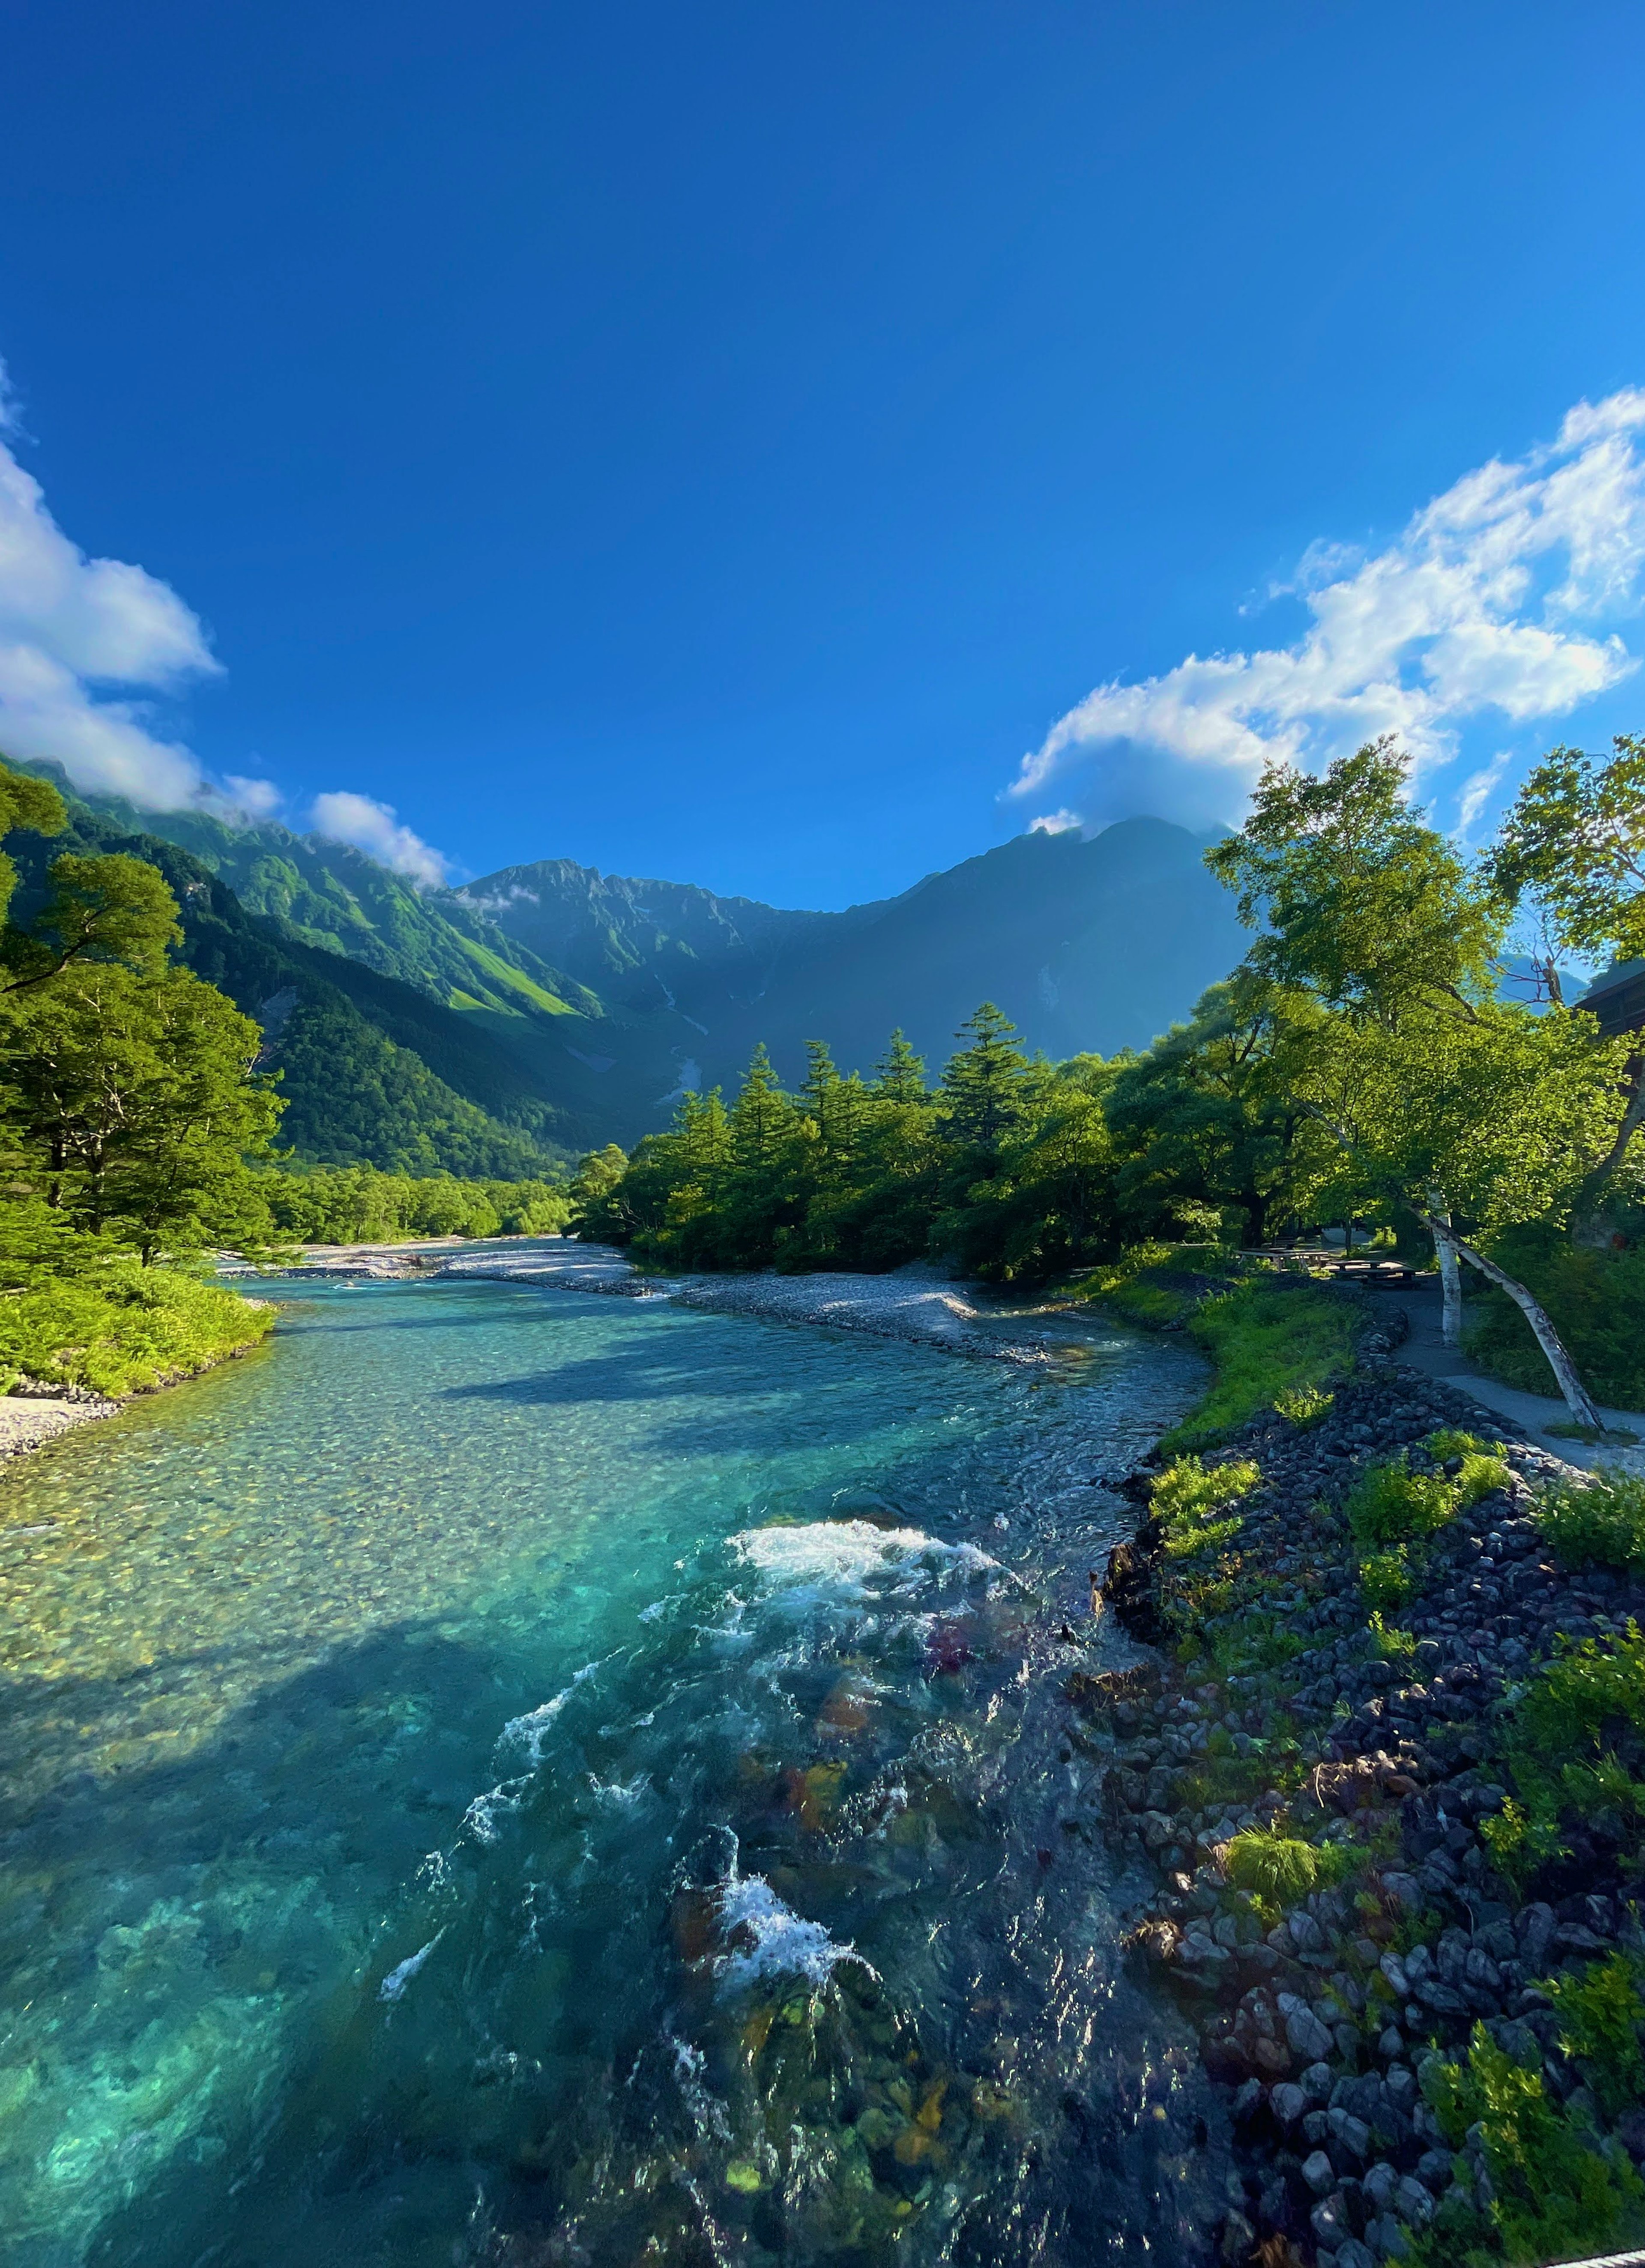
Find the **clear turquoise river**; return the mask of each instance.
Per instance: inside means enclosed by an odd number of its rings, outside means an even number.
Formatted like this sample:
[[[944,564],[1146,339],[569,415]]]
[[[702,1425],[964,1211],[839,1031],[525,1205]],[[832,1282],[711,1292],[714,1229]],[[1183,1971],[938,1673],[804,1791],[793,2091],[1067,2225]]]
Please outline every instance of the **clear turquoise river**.
[[[1087,1639],[1086,1574],[1127,1517],[1096,1482],[1123,1470],[1193,1391],[1191,1357],[1092,1332],[1047,1369],[628,1299],[478,1282],[282,1286],[283,1326],[257,1355],[85,1428],[0,1475],[4,1705],[0,1756],[0,2254],[5,2268],[549,2268],[549,2264],[1191,2261],[1217,2209],[1215,2120],[1172,2019],[1130,1984],[1117,1945],[1120,1895],[1061,1694],[1070,1668],[1120,1658]]]

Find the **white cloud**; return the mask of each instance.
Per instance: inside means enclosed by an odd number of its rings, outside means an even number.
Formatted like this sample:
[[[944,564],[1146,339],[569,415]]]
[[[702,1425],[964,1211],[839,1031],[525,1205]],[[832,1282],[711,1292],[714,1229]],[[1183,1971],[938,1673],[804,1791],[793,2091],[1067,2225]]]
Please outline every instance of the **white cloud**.
[[[269,781],[230,774],[225,776],[219,799],[227,812],[249,821],[264,821],[275,817],[285,800],[281,792]]]
[[[1571,409],[1555,442],[1511,463],[1494,460],[1470,473],[1415,514],[1395,542],[1370,556],[1318,543],[1305,555],[1293,580],[1271,593],[1301,598],[1312,621],[1290,645],[1187,658],[1171,671],[1134,685],[1109,681],[1064,716],[1024,762],[1009,793],[1026,796],[1074,770],[1094,770],[1091,796],[1108,815],[1166,805],[1192,820],[1224,818],[1241,803],[1266,758],[1279,757],[1312,768],[1384,732],[1396,733],[1421,770],[1452,760],[1464,725],[1491,711],[1518,724],[1562,715],[1626,679],[1639,665],[1612,624],[1638,609],[1645,571],[1645,468],[1638,441],[1645,422],[1645,387]],[[1494,780],[1481,788],[1468,821],[1477,818]]]
[[[1065,807],[1052,813],[1039,815],[1032,820],[1027,831],[1054,835],[1078,828],[1083,823],[1079,815]]]
[[[408,877],[422,888],[443,887],[447,878],[447,860],[399,821],[393,807],[353,792],[327,792],[314,798],[310,821],[314,831],[325,839],[357,848],[385,866]]]
[[[55,526],[39,484],[0,442],[0,749],[17,757],[56,760],[81,788],[124,795],[145,809],[175,809],[195,800],[202,783],[202,769],[188,749],[155,732],[143,700],[100,695],[100,687],[161,693],[219,670],[198,619],[170,587],[135,564],[88,557]],[[0,431],[16,433],[17,414],[0,365]]]

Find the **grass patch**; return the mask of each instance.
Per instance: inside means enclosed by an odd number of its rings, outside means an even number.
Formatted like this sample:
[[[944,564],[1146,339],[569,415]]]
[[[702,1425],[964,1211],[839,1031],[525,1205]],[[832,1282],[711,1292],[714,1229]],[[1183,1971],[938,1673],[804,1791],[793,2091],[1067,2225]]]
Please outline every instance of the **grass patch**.
[[[1249,1278],[1201,1301],[1187,1322],[1188,1334],[1213,1357],[1216,1381],[1202,1403],[1164,1438],[1167,1450],[1207,1447],[1283,1395],[1300,1396],[1311,1415],[1323,1415],[1328,1382],[1351,1368],[1354,1344],[1366,1318],[1357,1303],[1324,1286],[1269,1274]]]
[[[53,1384],[81,1386],[115,1397],[150,1388],[202,1369],[257,1343],[274,1327],[275,1311],[177,1268],[141,1266],[135,1259],[119,1258],[82,1278],[48,1280],[0,1302],[0,1379],[8,1390],[20,1375]]]
[[[1315,1890],[1329,1887],[1352,1870],[1355,1855],[1332,1845],[1316,1845],[1299,1838],[1254,1829],[1234,1837],[1226,1848],[1223,1866],[1229,1880],[1237,1889],[1243,1889],[1279,1907],[1292,1906]]]
[[[1606,1475],[1588,1484],[1556,1484],[1546,1491],[1539,1507],[1538,1520],[1557,1557],[1568,1570],[1592,1565],[1634,1572],[1645,1568],[1645,1481],[1635,1476]]]

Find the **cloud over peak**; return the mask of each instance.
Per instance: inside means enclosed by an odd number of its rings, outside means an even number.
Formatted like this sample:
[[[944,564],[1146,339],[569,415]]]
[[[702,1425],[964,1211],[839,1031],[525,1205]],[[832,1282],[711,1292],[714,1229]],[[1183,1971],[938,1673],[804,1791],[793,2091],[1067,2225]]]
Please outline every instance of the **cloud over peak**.
[[[422,888],[443,887],[447,880],[447,860],[398,820],[394,808],[362,794],[350,792],[328,792],[314,798],[310,819],[313,831],[326,840],[356,848],[383,865],[404,876]]]
[[[1281,758],[1312,768],[1383,733],[1396,733],[1422,770],[1450,762],[1465,725],[1492,711],[1515,724],[1561,716],[1626,679],[1639,665],[1613,624],[1638,609],[1645,566],[1645,471],[1638,440],[1645,422],[1645,388],[1631,388],[1569,411],[1554,442],[1512,463],[1492,459],[1415,513],[1396,541],[1372,554],[1316,543],[1274,596],[1299,598],[1311,619],[1290,644],[1188,657],[1171,670],[1133,685],[1110,680],[1063,716],[1024,762],[1009,794],[1037,794],[1053,781],[1079,774],[1106,817],[1170,802],[1176,814],[1207,821],[1232,816],[1267,759]]]

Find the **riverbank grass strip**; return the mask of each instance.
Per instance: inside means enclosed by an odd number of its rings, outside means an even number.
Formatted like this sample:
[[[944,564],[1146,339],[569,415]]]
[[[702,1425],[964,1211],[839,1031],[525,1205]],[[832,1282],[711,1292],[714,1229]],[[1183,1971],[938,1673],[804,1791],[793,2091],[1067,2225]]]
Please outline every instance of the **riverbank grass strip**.
[[[119,1257],[92,1276],[47,1281],[0,1302],[0,1390],[10,1392],[22,1378],[48,1385],[85,1388],[115,1400],[181,1379],[250,1348],[275,1326],[275,1310],[180,1269],[141,1264]]]

